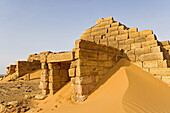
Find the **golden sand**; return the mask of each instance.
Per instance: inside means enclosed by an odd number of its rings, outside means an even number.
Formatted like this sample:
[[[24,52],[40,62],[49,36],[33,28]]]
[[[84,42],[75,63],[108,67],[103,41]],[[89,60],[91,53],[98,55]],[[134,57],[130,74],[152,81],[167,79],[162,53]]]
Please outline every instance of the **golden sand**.
[[[140,68],[131,63],[127,60],[125,59],[121,59],[102,79],[88,98],[85,102],[81,103],[76,103],[71,101],[70,96],[70,87],[71,83],[69,83],[60,90],[54,95],[49,97],[42,101],[41,100],[39,106],[37,109],[39,113],[169,113],[170,111],[170,89],[167,84],[166,84],[155,78],[150,74],[144,71]]]

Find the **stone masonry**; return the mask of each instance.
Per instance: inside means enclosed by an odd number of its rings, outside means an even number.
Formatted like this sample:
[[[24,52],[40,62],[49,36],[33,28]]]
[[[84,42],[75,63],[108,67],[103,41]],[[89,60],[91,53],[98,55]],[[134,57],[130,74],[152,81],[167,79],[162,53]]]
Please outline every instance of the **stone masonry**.
[[[155,34],[154,35],[152,30],[150,30],[138,31],[138,28],[129,28],[117,21],[114,21],[112,16],[107,18],[100,18],[93,27],[89,28],[88,30],[84,31],[80,38],[82,39],[91,41],[100,44],[102,44],[125,50],[126,55],[127,54],[129,61],[130,59],[133,63],[142,68],[146,71],[150,73],[155,75],[155,77],[169,84],[170,84],[170,67],[169,69],[170,63],[170,59],[169,55],[170,51],[170,46],[169,41],[167,41],[159,42]]]
[[[94,26],[84,31],[79,40],[75,40],[75,46],[72,51],[55,53],[50,51],[43,52],[39,54],[35,54],[29,55],[27,61],[19,61],[14,65],[7,67],[8,71],[7,70],[8,76],[16,72],[18,76],[22,76],[25,74],[30,73],[34,70],[40,69],[42,70],[41,77],[40,85],[39,85],[42,90],[42,94],[45,95],[49,94],[53,95],[54,94],[69,81],[71,80],[71,96],[72,100],[79,102],[83,101],[87,98],[89,94],[98,83],[103,76],[122,58],[128,59],[136,65],[140,67],[144,70],[152,74],[157,78],[165,82],[166,83],[170,84],[170,46],[169,41],[164,41],[162,42],[158,41],[156,35],[150,30],[138,31],[138,28],[129,28],[117,21],[113,20],[113,17],[109,17],[107,18],[100,18]]]

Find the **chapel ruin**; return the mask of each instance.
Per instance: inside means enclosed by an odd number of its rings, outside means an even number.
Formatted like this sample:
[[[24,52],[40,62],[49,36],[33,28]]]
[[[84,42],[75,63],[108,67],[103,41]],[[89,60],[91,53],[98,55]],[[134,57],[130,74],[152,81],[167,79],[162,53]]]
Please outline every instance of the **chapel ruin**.
[[[170,46],[169,41],[164,41],[162,42],[158,41],[156,35],[150,30],[138,31],[138,28],[129,28],[119,22],[114,20],[112,16],[107,18],[101,18],[97,21],[95,25],[83,32],[79,40],[75,40],[75,47],[69,52],[64,52],[56,53],[48,51],[39,54],[35,54],[29,55],[27,61],[16,61],[15,65],[11,65],[7,67],[8,71],[7,72],[8,76],[13,74],[17,75],[12,79],[16,79],[38,69],[42,70],[41,76],[40,87],[42,90],[42,94],[45,95],[49,94],[53,95],[63,86],[69,81],[72,83],[71,88],[71,98],[77,102],[81,102],[85,100],[88,96],[88,95],[98,83],[103,76],[122,58],[126,58],[147,72],[151,73],[157,78],[170,85]]]

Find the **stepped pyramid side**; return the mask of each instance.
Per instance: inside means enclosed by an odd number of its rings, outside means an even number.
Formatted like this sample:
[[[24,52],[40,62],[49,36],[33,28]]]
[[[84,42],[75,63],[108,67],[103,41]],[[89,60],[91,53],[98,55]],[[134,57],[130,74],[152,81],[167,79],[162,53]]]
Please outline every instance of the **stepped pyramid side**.
[[[157,40],[157,38],[155,34],[154,35],[152,30],[150,30],[138,31],[138,28],[129,28],[117,21],[114,21],[113,17],[109,17],[107,18],[100,18],[93,27],[90,28],[83,32],[83,33],[80,38],[86,40],[94,42],[98,44],[102,44],[125,50],[126,53],[129,60],[131,60],[133,63],[142,68],[146,71],[149,72],[159,79],[169,84],[170,84],[170,56],[170,46],[169,41],[165,41],[161,42]]]

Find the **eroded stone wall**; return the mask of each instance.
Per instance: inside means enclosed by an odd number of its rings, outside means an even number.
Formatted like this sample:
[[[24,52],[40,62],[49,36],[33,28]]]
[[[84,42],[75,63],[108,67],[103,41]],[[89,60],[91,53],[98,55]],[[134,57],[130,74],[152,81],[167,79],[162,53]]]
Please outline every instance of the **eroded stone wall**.
[[[7,75],[11,75],[11,74],[15,73],[16,69],[16,65],[9,65],[11,66],[7,67],[6,66],[7,72],[6,71]]]
[[[15,69],[17,77],[18,76],[19,77],[25,74],[30,73],[35,70],[40,69],[41,69],[41,66],[40,61],[37,61],[35,60],[31,62],[25,61],[18,61],[15,63],[16,67]]]
[[[84,101],[87,97],[88,95],[93,89],[97,84],[102,77],[107,73],[109,69],[113,67],[120,58],[125,57],[124,53],[120,50],[115,48],[100,44],[97,44],[93,42],[82,40],[77,40],[75,43],[75,48],[73,48],[73,50],[75,53],[75,60],[71,62],[71,65],[69,71],[69,75],[71,78],[72,85],[71,87],[72,95],[72,99],[79,102]]]

